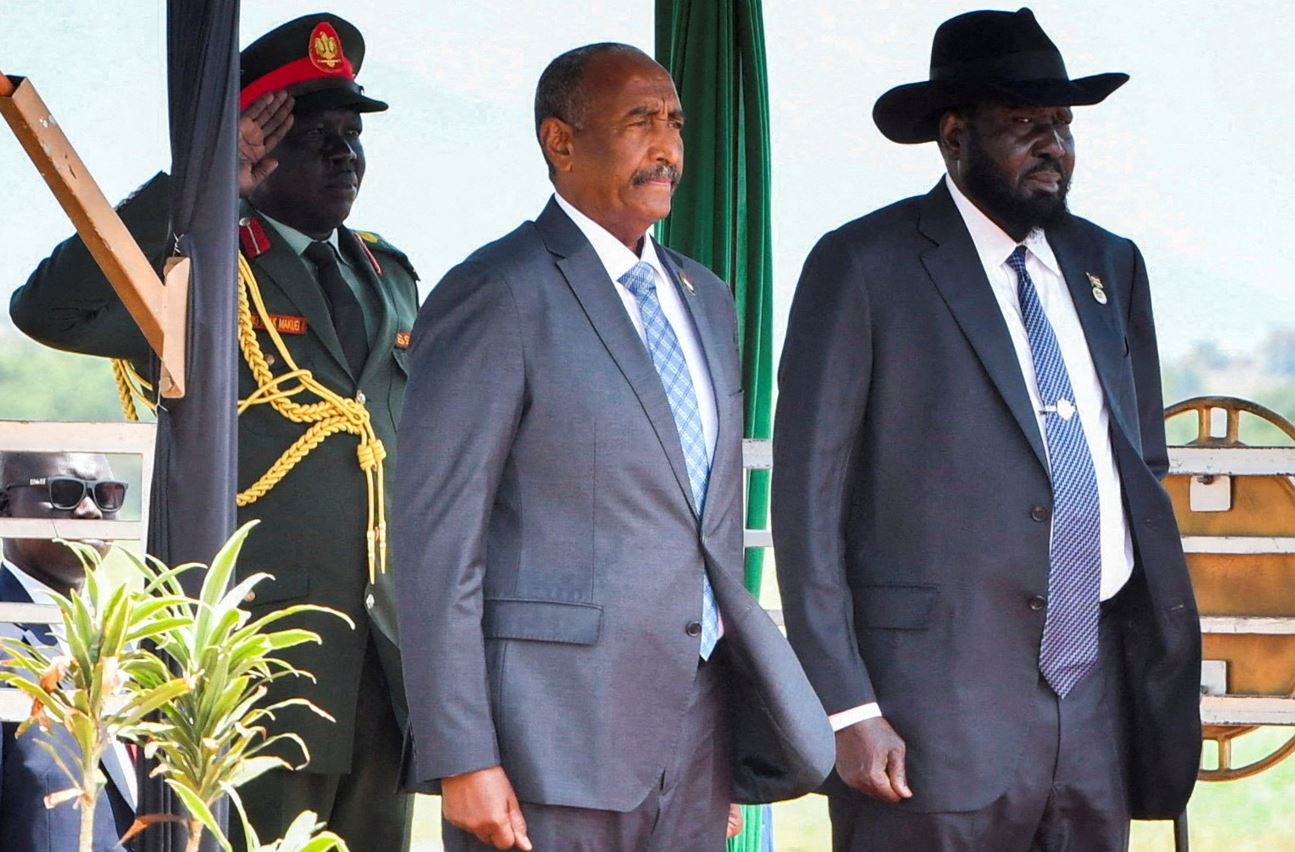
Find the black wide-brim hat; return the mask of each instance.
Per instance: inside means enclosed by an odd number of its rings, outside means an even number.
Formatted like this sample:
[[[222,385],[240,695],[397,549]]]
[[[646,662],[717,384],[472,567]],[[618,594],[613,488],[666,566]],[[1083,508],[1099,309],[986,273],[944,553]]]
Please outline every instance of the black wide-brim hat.
[[[359,30],[344,18],[328,13],[316,13],[298,18],[276,27],[242,50],[240,56],[240,109],[246,109],[249,104],[268,92],[285,89],[294,96],[294,111],[303,113],[327,109],[352,109],[361,113],[387,110],[387,103],[367,96],[355,79],[365,57],[365,44]]]
[[[989,100],[1045,106],[1075,106],[1098,104],[1130,78],[1125,73],[1106,73],[1070,80],[1058,48],[1040,27],[1030,9],[1024,7],[1016,12],[976,11],[963,14],[942,23],[934,35],[928,81],[897,86],[880,96],[873,109],[874,122],[888,139],[901,143],[929,142],[937,139],[939,118],[948,110],[964,105]]]

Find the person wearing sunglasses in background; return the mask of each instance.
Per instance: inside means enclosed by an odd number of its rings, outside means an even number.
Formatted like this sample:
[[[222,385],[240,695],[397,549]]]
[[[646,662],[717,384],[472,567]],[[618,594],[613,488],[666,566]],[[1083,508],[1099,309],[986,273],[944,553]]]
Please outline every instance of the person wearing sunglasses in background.
[[[42,742],[54,746],[62,756],[77,754],[77,747],[65,730],[56,726],[47,733],[36,725],[16,737],[17,723],[4,723],[0,735],[0,848],[8,852],[61,852],[77,848],[81,812],[69,803],[46,809],[44,797],[68,787],[70,783]],[[122,507],[127,490],[126,483],[114,480],[106,457],[96,454],[9,453],[0,455],[0,517],[111,520]],[[61,542],[42,539],[6,539],[3,548],[3,564],[0,568],[0,602],[54,605],[54,593],[67,596],[83,586],[86,572],[78,554]],[[134,767],[124,744],[116,743],[104,753],[101,766],[107,780],[96,806],[93,845],[95,852],[118,849],[118,839],[134,821],[137,790]],[[56,647],[61,644],[58,625],[0,623],[0,636],[38,645]],[[105,541],[86,541],[102,554],[108,549]]]

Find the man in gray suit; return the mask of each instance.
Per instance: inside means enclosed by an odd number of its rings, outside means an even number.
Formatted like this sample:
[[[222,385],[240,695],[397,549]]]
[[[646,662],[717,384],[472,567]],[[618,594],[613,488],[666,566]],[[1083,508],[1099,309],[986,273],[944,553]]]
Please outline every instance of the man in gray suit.
[[[730,802],[763,802],[800,795],[818,785],[831,767],[833,742],[822,708],[781,634],[742,585],[742,395],[731,293],[709,270],[654,243],[647,230],[667,213],[682,170],[681,106],[665,69],[633,47],[601,43],[573,50],[550,63],[537,87],[535,128],[557,193],[537,219],[479,250],[445,276],[427,299],[414,329],[393,516],[399,615],[412,728],[411,782],[422,789],[440,783],[448,849],[721,850]]]
[[[1130,819],[1178,815],[1192,790],[1199,753],[1199,623],[1171,506],[1157,479],[1167,471],[1158,358],[1145,265],[1135,245],[1067,212],[1065,198],[1074,163],[1071,106],[1098,103],[1128,78],[1117,73],[1070,80],[1059,52],[1026,8],[1018,12],[972,12],[945,22],[935,34],[930,81],[894,88],[877,102],[873,118],[886,137],[902,143],[937,141],[948,173],[928,195],[900,201],[826,234],[807,259],[793,304],[781,366],[774,456],[773,527],[788,633],[838,732],[837,774],[827,786],[837,852],[967,850],[1074,852],[1127,849]]]

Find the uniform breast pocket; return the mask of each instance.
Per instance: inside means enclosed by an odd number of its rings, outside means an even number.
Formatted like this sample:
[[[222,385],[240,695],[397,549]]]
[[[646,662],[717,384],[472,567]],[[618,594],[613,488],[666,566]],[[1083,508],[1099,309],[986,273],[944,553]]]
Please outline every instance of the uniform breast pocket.
[[[313,353],[304,335],[280,334],[285,350],[280,350],[265,331],[259,329],[254,336],[259,348],[251,353],[253,357],[249,363],[248,352],[239,349],[239,398],[245,399],[254,394],[267,378],[272,381],[295,368],[308,371],[314,369]],[[295,435],[300,432],[300,427],[286,420],[266,402],[249,407],[239,418],[239,428],[260,434],[280,436],[286,431]],[[294,403],[308,404],[315,402],[315,396],[308,394],[298,394],[290,398]],[[279,389],[289,390],[299,385],[298,381],[290,380],[278,386]]]

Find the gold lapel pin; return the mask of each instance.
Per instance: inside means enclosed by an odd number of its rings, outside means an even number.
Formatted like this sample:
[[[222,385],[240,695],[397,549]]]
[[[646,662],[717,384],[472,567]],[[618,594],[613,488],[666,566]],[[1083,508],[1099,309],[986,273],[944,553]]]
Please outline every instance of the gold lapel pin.
[[[1086,273],[1089,282],[1092,288],[1092,293],[1094,300],[1103,305],[1107,304],[1108,298],[1104,289],[1104,285],[1100,277],[1090,272]]]
[[[678,276],[681,282],[687,290],[689,294],[695,295],[696,290],[693,284],[687,276],[683,273],[679,271]]]

